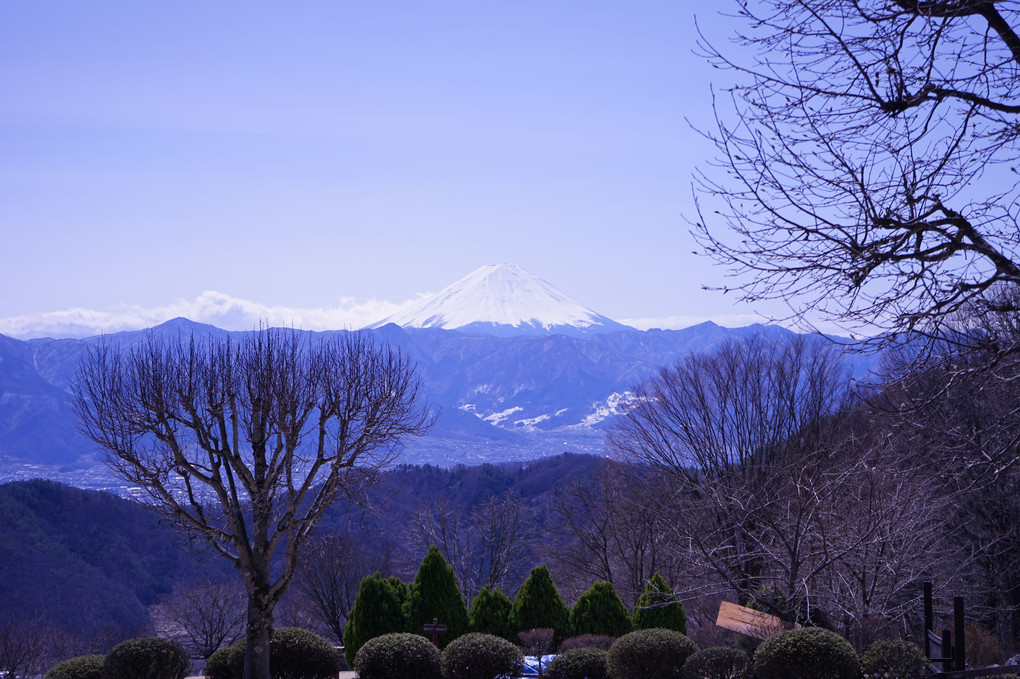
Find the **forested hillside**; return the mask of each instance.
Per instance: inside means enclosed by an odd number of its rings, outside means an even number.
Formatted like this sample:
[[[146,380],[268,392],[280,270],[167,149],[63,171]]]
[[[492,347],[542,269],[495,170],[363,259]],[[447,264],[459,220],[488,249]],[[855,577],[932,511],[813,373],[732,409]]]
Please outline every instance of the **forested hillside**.
[[[0,619],[41,621],[72,634],[108,633],[115,638],[139,632],[148,623],[148,608],[170,595],[174,589],[207,580],[237,579],[225,560],[184,541],[160,515],[137,503],[102,492],[77,489],[53,481],[37,480],[0,485]],[[338,503],[322,522],[318,534],[326,536],[349,530],[358,537],[351,546],[352,555],[388,551],[388,560],[378,566],[401,572],[415,568],[421,556],[407,532],[419,508],[444,506],[466,512],[490,499],[513,493],[541,521],[557,487],[571,481],[590,477],[599,460],[590,456],[564,455],[537,462],[452,468],[402,466],[385,473],[361,504]],[[518,564],[525,574],[536,556],[529,548]]]
[[[43,619],[71,633],[90,633],[105,629],[121,636],[145,626],[148,608],[176,584],[226,572],[225,564],[189,550],[180,537],[158,515],[140,505],[103,492],[82,490],[50,481],[38,480],[0,485],[0,611],[5,618]]]

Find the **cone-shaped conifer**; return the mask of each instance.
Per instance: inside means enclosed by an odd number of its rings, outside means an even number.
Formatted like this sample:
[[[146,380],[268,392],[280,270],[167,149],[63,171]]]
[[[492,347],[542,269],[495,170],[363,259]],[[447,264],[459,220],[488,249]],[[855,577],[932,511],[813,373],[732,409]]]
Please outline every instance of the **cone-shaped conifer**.
[[[344,640],[346,660],[349,665],[353,666],[357,652],[368,640],[384,634],[406,631],[407,623],[397,593],[391,580],[384,580],[378,572],[362,580],[345,627]]]
[[[686,616],[682,602],[676,599],[672,589],[664,578],[656,573],[646,585],[645,589],[636,602],[633,617],[634,629],[663,628],[680,632],[686,635]]]
[[[557,590],[545,564],[532,569],[529,576],[521,587],[516,596],[511,614],[511,625],[515,635],[523,631],[538,628],[551,628],[555,631],[554,644],[557,644],[570,634],[569,623],[569,610]]]
[[[431,639],[432,635],[422,630],[423,626],[437,618],[440,625],[447,625],[448,631],[438,635],[438,645],[442,650],[450,641],[468,632],[468,612],[458,587],[453,569],[446,562],[441,552],[436,546],[431,546],[423,560],[414,581],[409,588],[408,597],[405,607],[409,624],[409,631],[423,635]]]
[[[632,619],[611,583],[604,581],[598,581],[577,600],[571,612],[570,619],[572,635],[590,634],[619,637],[632,631]]]
[[[478,632],[496,635],[516,643],[510,624],[510,615],[512,608],[512,603],[500,589],[491,590],[487,587],[483,587],[473,600],[469,615],[470,628],[472,632]]]

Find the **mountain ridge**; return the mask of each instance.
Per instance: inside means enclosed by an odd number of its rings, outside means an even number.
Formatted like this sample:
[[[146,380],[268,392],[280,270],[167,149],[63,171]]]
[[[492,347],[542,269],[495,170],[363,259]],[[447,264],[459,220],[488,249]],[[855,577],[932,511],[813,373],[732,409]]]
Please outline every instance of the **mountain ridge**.
[[[570,336],[582,336],[633,329],[596,312],[574,300],[550,284],[517,265],[505,264],[482,266],[449,286],[401,311],[369,325],[367,329],[376,329],[391,323],[404,327],[443,329],[500,336],[562,334]]]
[[[502,337],[431,328],[402,328],[392,323],[366,333],[400,350],[417,365],[427,395],[439,417],[429,436],[407,444],[400,461],[444,466],[532,459],[567,452],[605,455],[604,430],[627,402],[629,388],[695,351],[711,351],[727,340],[758,333],[793,337],[794,332],[777,326],[722,327],[709,322],[681,330],[631,330],[575,337],[560,334]],[[103,339],[129,347],[142,341],[150,332],[160,336],[242,336],[243,331],[228,331],[178,318],[150,329],[77,340],[18,340],[0,336],[0,481],[45,476],[84,487],[107,488],[112,484],[95,447],[76,432],[69,387],[79,360],[90,347]],[[865,376],[878,358],[847,355],[854,375]],[[319,336],[351,332],[341,330],[320,332],[296,331]]]

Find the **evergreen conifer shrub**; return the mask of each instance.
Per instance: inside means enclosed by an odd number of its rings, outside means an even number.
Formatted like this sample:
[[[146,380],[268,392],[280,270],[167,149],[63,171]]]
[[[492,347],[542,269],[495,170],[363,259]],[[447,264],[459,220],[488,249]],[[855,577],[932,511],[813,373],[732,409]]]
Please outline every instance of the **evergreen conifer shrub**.
[[[47,672],[44,679],[102,679],[103,663],[106,656],[100,655],[85,655],[72,658],[59,663]]]
[[[500,590],[483,587],[473,600],[469,613],[469,627],[471,631],[492,634],[514,642],[513,630],[510,625],[510,616],[513,604],[507,596]]]
[[[181,645],[170,640],[154,637],[148,637],[129,640],[114,646],[105,657],[103,665],[103,679],[184,679],[190,664],[190,659]]]
[[[683,634],[672,630],[652,628],[632,632],[619,638],[610,648],[607,655],[607,666],[612,679],[681,679],[684,663],[698,650],[696,644]]]
[[[682,602],[676,600],[672,589],[666,580],[656,572],[646,585],[643,592],[639,597],[635,605],[633,616],[633,625],[635,630],[639,629],[660,628],[669,629],[686,634],[686,615]]]
[[[565,651],[552,660],[544,675],[545,679],[609,679],[607,664],[607,651],[603,649],[584,647],[580,647]]]
[[[922,649],[914,643],[904,640],[879,641],[872,644],[865,653],[862,659],[862,668],[865,679],[921,679],[928,674],[928,662]]]
[[[366,642],[358,652],[353,665],[360,679],[442,679],[440,651],[429,641],[417,634],[407,633],[394,633],[376,637]]]
[[[442,651],[441,658],[442,676],[446,679],[496,679],[506,677],[518,677],[524,670],[524,660],[520,649],[508,640],[494,635],[482,633],[469,633],[454,640]]]
[[[511,613],[511,625],[515,634],[537,628],[550,628],[554,630],[554,645],[558,643],[570,635],[570,612],[557,590],[545,564],[532,569],[529,576],[522,585],[516,596]]]
[[[618,637],[631,632],[633,628],[631,618],[622,601],[616,593],[611,583],[604,581],[597,581],[584,593],[579,597],[570,613],[570,626],[573,634],[604,635]]]
[[[718,646],[697,651],[685,663],[682,674],[683,679],[751,679],[751,665],[750,660],[744,651],[734,648]]]
[[[404,608],[410,631],[430,638],[432,634],[422,631],[423,626],[437,619],[439,623],[448,627],[448,631],[438,635],[438,644],[441,649],[468,630],[468,612],[462,596],[458,587],[453,569],[446,562],[440,550],[435,546],[431,546],[423,559],[416,576],[408,591],[408,598]]]
[[[359,650],[368,640],[386,634],[407,631],[407,624],[399,596],[399,590],[391,580],[384,580],[378,572],[362,580],[345,627],[344,639],[346,662],[353,667]]]
[[[861,675],[861,664],[852,646],[847,640],[835,633],[821,628],[799,628],[780,632],[768,637],[756,650],[753,661],[753,669],[756,679],[858,679]]]

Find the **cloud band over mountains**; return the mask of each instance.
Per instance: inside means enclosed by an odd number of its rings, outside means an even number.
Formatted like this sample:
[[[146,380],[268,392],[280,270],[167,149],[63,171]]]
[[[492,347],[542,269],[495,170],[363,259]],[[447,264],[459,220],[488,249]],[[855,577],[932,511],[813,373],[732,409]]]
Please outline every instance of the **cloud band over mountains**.
[[[182,317],[228,330],[251,330],[263,324],[312,330],[358,329],[397,313],[417,303],[428,295],[422,294],[415,298],[398,303],[378,299],[360,300],[348,297],[341,298],[335,307],[296,307],[272,306],[214,291],[205,291],[193,300],[178,299],[167,305],[149,307],[122,305],[106,310],[79,308],[0,318],[0,334],[20,339],[48,337],[57,338],[79,338],[151,327],[174,318]],[[679,316],[619,319],[623,323],[642,330],[651,328],[678,329],[709,320],[728,327],[737,327],[763,321],[762,317],[754,315],[727,315],[717,317]]]
[[[76,338],[147,328],[177,317],[185,317],[193,321],[210,324],[228,330],[251,330],[262,324],[293,327],[308,330],[352,329],[359,328],[394,313],[416,302],[418,298],[399,303],[376,299],[364,300],[342,297],[336,306],[310,308],[271,306],[214,291],[205,291],[193,300],[178,299],[167,305],[148,308],[124,304],[108,310],[78,308],[28,315],[0,318],[0,334],[22,339],[45,337]]]

